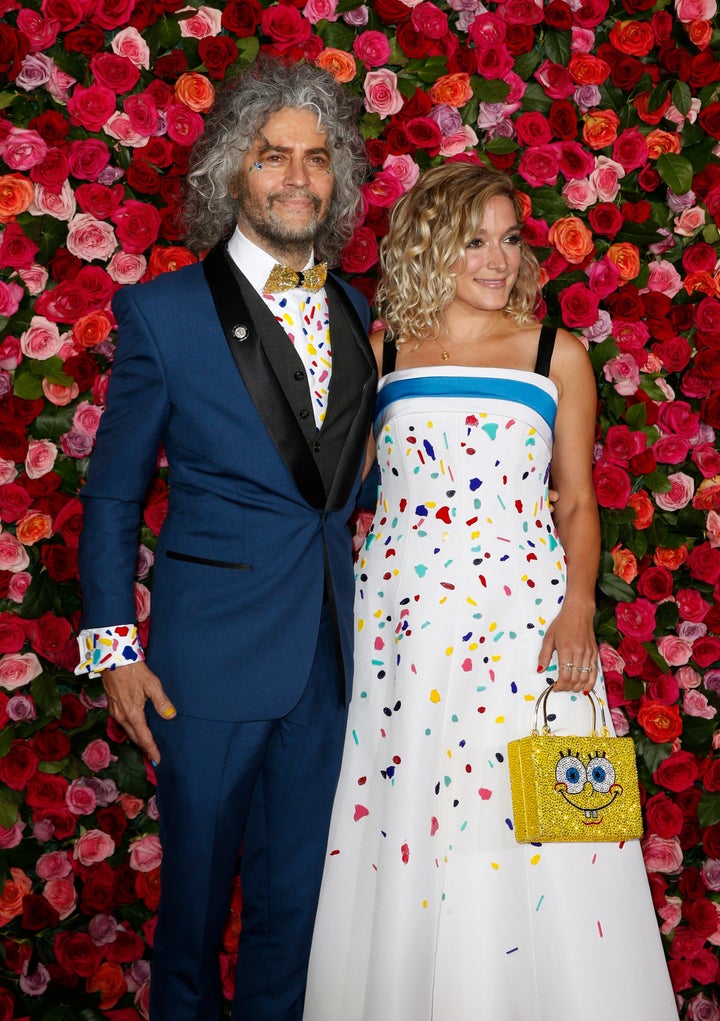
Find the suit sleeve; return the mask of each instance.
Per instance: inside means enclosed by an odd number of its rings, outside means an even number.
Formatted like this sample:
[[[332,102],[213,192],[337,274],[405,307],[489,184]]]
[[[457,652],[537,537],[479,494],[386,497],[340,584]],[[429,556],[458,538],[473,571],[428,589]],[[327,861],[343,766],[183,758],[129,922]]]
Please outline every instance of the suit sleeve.
[[[135,287],[119,291],[112,303],[118,323],[118,345],[108,387],[107,405],[102,417],[90,463],[88,482],[81,494],[84,521],[79,550],[80,578],[84,605],[82,627],[95,629],[135,620],[134,579],[142,504],[155,471],[157,456],[169,415],[169,404],[165,374],[151,328],[134,293]]]

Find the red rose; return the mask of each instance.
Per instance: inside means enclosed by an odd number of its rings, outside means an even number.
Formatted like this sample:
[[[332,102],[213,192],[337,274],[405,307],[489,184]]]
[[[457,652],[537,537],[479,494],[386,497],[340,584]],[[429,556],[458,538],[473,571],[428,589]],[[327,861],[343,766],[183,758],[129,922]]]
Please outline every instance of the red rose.
[[[680,808],[662,792],[649,798],[645,805],[644,810],[648,829],[665,839],[669,839],[680,834],[683,823],[683,814]]]
[[[28,781],[26,792],[26,801],[29,806],[38,809],[45,809],[57,807],[65,804],[65,794],[69,783],[65,778],[55,774],[38,773]]]
[[[126,173],[126,178],[128,185],[134,192],[151,195],[158,193],[160,185],[160,176],[157,170],[148,163],[136,157],[136,150]]]
[[[28,440],[24,429],[13,428],[3,420],[0,420],[0,457],[4,458],[9,461],[13,461],[17,463],[24,461],[28,450]]]
[[[33,262],[38,251],[38,246],[26,236],[19,225],[14,222],[10,222],[5,225],[2,241],[0,245],[0,268],[21,269],[30,267]]]
[[[599,297],[582,283],[574,283],[562,291],[560,295],[560,303],[563,322],[569,329],[589,327],[594,324],[598,318],[599,304]]]
[[[373,11],[385,24],[398,24],[410,18],[410,11],[406,5],[399,0],[375,0],[373,7]]]
[[[237,60],[238,53],[237,46],[228,36],[210,36],[199,40],[198,47],[198,53],[211,78],[223,80],[230,65]]]
[[[15,80],[20,72],[23,60],[29,51],[29,42],[24,33],[19,32],[5,22],[0,22],[0,73],[6,75],[11,81]]]
[[[47,110],[28,121],[28,127],[38,132],[49,146],[57,145],[65,139],[70,130],[70,124],[62,114],[53,110]]]
[[[108,164],[110,160],[110,154],[107,145],[99,139],[89,138],[70,142],[68,149],[68,157],[72,175],[81,180],[95,181]]]
[[[567,99],[559,99],[553,101],[548,112],[548,120],[551,131],[554,136],[563,141],[571,141],[577,138],[578,132],[577,111],[574,105]]]
[[[106,948],[106,957],[108,961],[127,964],[140,959],[143,955],[145,950],[145,943],[138,935],[126,928],[119,928],[115,940]]]
[[[512,55],[517,56],[521,54],[531,52],[534,46],[535,38],[531,25],[513,24],[507,25],[505,40],[505,46]]]
[[[59,193],[65,181],[69,175],[69,165],[66,155],[59,149],[52,147],[47,151],[43,161],[30,169],[30,176],[33,181],[40,184],[48,190],[54,193]]]
[[[116,234],[124,250],[129,253],[139,254],[156,242],[160,228],[160,215],[155,207],[133,199],[129,199],[117,210],[113,213],[111,218],[116,225]]]
[[[659,744],[671,742],[682,733],[682,722],[678,705],[668,705],[662,702],[647,700],[641,705],[637,719],[645,734],[653,741]]]
[[[13,523],[19,520],[28,509],[32,501],[30,496],[25,488],[17,483],[13,482],[0,486],[0,517],[4,522]]]
[[[597,499],[601,507],[610,508],[623,508],[627,505],[631,492],[631,483],[628,473],[617,465],[598,463],[593,470],[593,483]]]
[[[341,260],[341,268],[348,273],[365,273],[378,262],[379,256],[378,242],[374,230],[367,226],[360,226],[355,231],[350,241],[342,253]]]
[[[34,932],[49,928],[57,928],[60,921],[58,912],[42,895],[34,894],[28,894],[23,899],[22,925],[23,929]]]
[[[89,915],[101,913],[111,913],[117,904],[115,872],[105,860],[92,867],[90,874],[85,877],[80,898],[80,908],[83,913]]]
[[[255,0],[230,0],[222,6],[222,17],[221,22],[224,29],[242,38],[253,36],[262,18],[262,6]]]
[[[4,756],[0,757],[0,780],[13,790],[23,790],[31,778],[37,773],[38,759],[31,745],[25,741],[15,740]]]
[[[175,49],[166,54],[163,54],[157,57],[153,65],[153,72],[157,75],[170,81],[176,80],[188,67],[188,60],[183,50],[179,49]]]
[[[517,118],[514,123],[518,141],[523,145],[541,145],[550,142],[552,135],[551,127],[546,117],[538,112],[533,111],[525,113],[521,113]]]
[[[264,10],[261,19],[262,32],[271,39],[282,47],[296,46],[309,38],[312,30],[309,22],[293,7],[285,5],[278,5]]]
[[[86,24],[81,26],[64,36],[63,43],[66,50],[83,54],[91,57],[105,46],[105,33],[96,26]]]
[[[127,829],[128,821],[122,808],[118,803],[98,809],[95,817],[99,829],[108,834],[113,840],[117,847],[121,842],[123,836]]]
[[[550,27],[559,30],[571,30],[573,23],[572,12],[567,4],[561,0],[552,0],[545,6],[544,13],[545,22]]]
[[[55,956],[58,963],[69,972],[84,977],[89,977],[98,967],[102,958],[102,951],[94,945],[89,935],[83,932],[61,931],[56,934],[53,947]]]
[[[618,629],[623,635],[635,638],[640,641],[650,641],[654,635],[655,625],[656,606],[645,598],[639,598],[633,601],[620,603],[615,608]]]
[[[674,992],[678,993],[690,988],[693,983],[691,969],[689,963],[685,960],[671,959],[668,963],[668,970],[670,975],[672,987]]]
[[[116,98],[114,93],[109,89],[99,85],[91,85],[87,87],[77,84],[68,100],[67,107],[68,113],[72,122],[92,132],[99,132],[116,109]]]
[[[643,571],[638,580],[638,593],[656,602],[660,602],[670,597],[673,589],[673,575],[666,567],[650,566]]]
[[[10,1021],[16,1016],[15,1009],[15,1000],[10,990],[6,987],[0,986],[0,1021]],[[2,40],[2,30],[4,26],[0,22],[0,51],[5,52],[2,48],[5,44]]]
[[[93,57],[90,62],[90,69],[98,84],[114,92],[120,94],[131,91],[137,83],[140,77],[140,70],[128,57],[108,52],[102,52]]]
[[[624,637],[618,647],[618,651],[625,663],[625,673],[629,676],[641,676],[648,655],[647,651],[644,647],[637,639],[630,637]]]
[[[663,760],[653,774],[653,779],[658,785],[674,792],[680,792],[685,791],[692,787],[699,775],[698,765],[695,756],[687,751],[680,750],[672,753],[667,758]]]
[[[26,638],[26,623],[19,618],[15,614],[7,613],[0,613],[0,655],[11,653],[17,653],[21,651]]]
[[[61,730],[58,722],[53,721],[37,732],[33,737],[33,746],[36,753],[43,762],[61,761],[70,754],[71,746],[69,738],[65,732]],[[36,801],[31,803],[28,797],[29,803],[35,805]],[[41,802],[38,807],[43,807]]]
[[[692,357],[692,349],[688,341],[683,337],[672,337],[660,343],[651,345],[651,351],[659,357],[668,372],[680,372],[689,364]]]
[[[67,619],[57,617],[48,611],[38,618],[32,621],[29,635],[32,647],[35,652],[54,663],[58,663],[64,648],[71,637],[71,626]]]
[[[136,0],[95,0],[93,11],[93,18],[98,26],[108,31],[127,24],[129,20]]]
[[[695,546],[688,556],[688,567],[691,577],[697,580],[707,582],[714,585],[720,577],[720,549],[714,548],[707,542]]]
[[[405,129],[408,140],[412,146],[423,149],[431,156],[437,155],[442,141],[442,135],[438,124],[429,117],[416,117],[406,122]]]

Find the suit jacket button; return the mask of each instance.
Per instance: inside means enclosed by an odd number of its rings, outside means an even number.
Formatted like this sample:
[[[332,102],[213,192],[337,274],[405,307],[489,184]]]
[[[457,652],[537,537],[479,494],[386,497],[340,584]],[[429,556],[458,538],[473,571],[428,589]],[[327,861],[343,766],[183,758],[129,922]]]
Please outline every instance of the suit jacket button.
[[[234,338],[239,341],[242,341],[246,339],[248,335],[248,330],[246,326],[242,325],[237,325],[233,328],[232,333]]]
[[[305,376],[305,375],[303,371],[299,370],[294,372],[294,379],[298,381],[304,380]]]
[[[316,441],[313,446],[313,448],[314,452],[318,453],[320,450],[320,446],[321,446],[319,441]]]
[[[308,418],[310,413],[308,409],[304,409],[300,410],[299,415],[302,419],[306,419]]]

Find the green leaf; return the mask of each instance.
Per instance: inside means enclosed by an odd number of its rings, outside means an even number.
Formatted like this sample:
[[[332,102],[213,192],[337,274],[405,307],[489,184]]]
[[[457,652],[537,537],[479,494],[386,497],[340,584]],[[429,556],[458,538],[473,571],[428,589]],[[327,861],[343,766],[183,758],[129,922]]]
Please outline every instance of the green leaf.
[[[54,677],[44,671],[31,682],[30,688],[33,699],[43,714],[59,719],[62,714],[62,707],[57,683]]]
[[[698,804],[698,819],[700,826],[704,829],[720,822],[720,792],[704,792],[702,795]]]
[[[18,614],[24,619],[32,620],[40,617],[52,607],[55,594],[57,590],[56,585],[45,571],[37,571],[26,591]]]
[[[11,726],[8,725],[0,729],[0,759],[4,757],[8,752],[14,740],[14,732]]]
[[[364,139],[376,139],[382,134],[383,128],[382,120],[377,113],[367,113],[362,116],[360,123],[360,131]]]
[[[330,21],[322,21],[318,23],[317,30],[318,34],[323,40],[327,46],[352,54],[352,45],[354,40],[355,34],[354,30],[341,20],[332,22]]]
[[[529,82],[526,88],[523,98],[523,112],[540,112],[547,113],[551,106],[553,101],[546,93],[540,84],[536,82]]]
[[[622,602],[629,602],[635,600],[635,593],[631,586],[619,577],[611,573],[603,575],[598,581],[598,586],[603,593],[610,598]]]
[[[679,112],[686,116],[689,112],[691,108],[692,94],[688,85],[682,81],[676,81],[672,89],[672,101]]]
[[[682,744],[684,749],[701,754],[708,754],[712,749],[713,738],[717,729],[717,722],[714,718],[709,720],[698,717],[686,716],[683,719]]]
[[[142,753],[134,744],[120,745],[117,751],[117,761],[110,763],[109,771],[120,789],[141,798],[146,798],[148,794],[148,782]]]
[[[624,415],[625,422],[632,430],[640,430],[645,426],[647,419],[647,409],[645,403],[641,401],[634,404],[629,405]]]
[[[235,66],[239,70],[244,70],[254,62],[258,55],[260,48],[260,40],[255,36],[241,38],[237,41],[239,56],[238,60]]]
[[[549,60],[556,64],[566,67],[570,59],[572,38],[570,31],[561,31],[549,29],[544,32],[544,50]]]
[[[17,96],[17,93],[4,92],[0,92],[0,109],[7,109],[13,103]]]
[[[16,371],[13,386],[13,392],[18,397],[27,400],[34,400],[43,396],[42,379],[31,371],[25,371],[24,365]]]
[[[668,743],[658,744],[652,741],[644,734],[637,736],[635,742],[638,754],[642,758],[650,773],[654,773],[662,762],[670,755],[672,748],[672,744]]]
[[[496,79],[481,79],[479,83],[473,87],[473,92],[481,101],[489,103],[503,103],[510,91],[510,86],[507,82]]]
[[[515,57],[513,70],[522,80],[527,82],[539,65],[541,58],[539,53],[534,50],[530,52],[521,54]]]
[[[668,492],[672,489],[672,484],[667,477],[662,471],[656,471],[643,476],[643,481],[646,487],[651,491],[657,493],[663,493]]]
[[[0,825],[6,829],[11,829],[14,825],[18,817],[19,805],[12,797],[11,792],[4,789],[0,791]]]
[[[645,684],[637,677],[624,676],[624,695],[626,699],[635,700],[641,698],[645,692]]]
[[[654,381],[654,380],[648,377],[643,377],[641,380],[640,386],[643,391],[654,400],[662,402],[667,401],[667,396]]]
[[[682,155],[671,153],[664,153],[657,159],[657,169],[661,178],[671,189],[678,196],[685,194],[692,189],[693,169],[689,160]]]
[[[648,108],[650,112],[654,111],[660,108],[664,102],[668,94],[670,87],[670,81],[663,81],[652,90],[648,99]]]
[[[505,154],[516,151],[520,148],[517,143],[510,138],[496,137],[488,141],[485,147],[486,151],[497,154]]]

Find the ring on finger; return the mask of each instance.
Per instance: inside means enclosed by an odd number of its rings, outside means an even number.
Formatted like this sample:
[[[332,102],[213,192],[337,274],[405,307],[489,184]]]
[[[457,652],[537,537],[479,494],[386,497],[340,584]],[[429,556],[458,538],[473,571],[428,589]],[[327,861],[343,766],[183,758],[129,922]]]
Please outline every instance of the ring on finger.
[[[584,673],[588,673],[592,672],[593,667],[582,667],[580,666],[575,668],[579,672]]]
[[[567,663],[561,664],[561,665],[560,669],[565,670],[571,670],[575,669],[574,665],[571,661]]]

